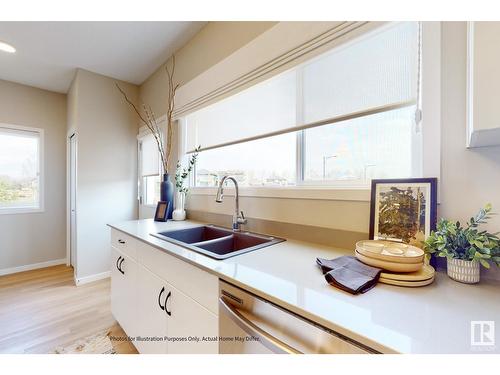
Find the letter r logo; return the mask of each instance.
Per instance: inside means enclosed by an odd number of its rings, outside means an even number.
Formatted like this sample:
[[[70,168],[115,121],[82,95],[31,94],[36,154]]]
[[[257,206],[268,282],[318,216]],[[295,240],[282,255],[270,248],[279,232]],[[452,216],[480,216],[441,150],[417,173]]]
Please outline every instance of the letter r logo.
[[[491,346],[495,345],[495,321],[471,321],[471,346]]]

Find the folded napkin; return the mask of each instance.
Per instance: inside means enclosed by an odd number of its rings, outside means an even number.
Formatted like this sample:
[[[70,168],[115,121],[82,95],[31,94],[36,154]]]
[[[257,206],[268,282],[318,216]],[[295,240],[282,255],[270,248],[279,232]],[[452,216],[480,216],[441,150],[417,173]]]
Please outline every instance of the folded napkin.
[[[382,270],[365,264],[359,261],[354,256],[343,256],[330,260],[317,258],[317,263],[321,268],[326,280],[329,284],[339,288],[352,294],[364,293],[374,287],[378,281],[380,274]]]

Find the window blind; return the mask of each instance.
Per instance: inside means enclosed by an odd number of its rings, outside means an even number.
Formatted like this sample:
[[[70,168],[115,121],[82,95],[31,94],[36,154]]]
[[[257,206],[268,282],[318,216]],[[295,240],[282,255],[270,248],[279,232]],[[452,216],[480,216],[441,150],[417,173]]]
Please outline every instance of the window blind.
[[[141,151],[142,149],[141,158],[141,174],[143,177],[150,176],[159,175],[159,154],[157,144],[153,134],[149,134],[141,137]]]
[[[325,125],[414,105],[417,100],[419,35],[417,22],[402,22],[382,27],[333,49],[305,63],[234,95],[184,117],[186,136],[186,149],[190,152],[200,145],[202,150],[211,149],[294,131]]]

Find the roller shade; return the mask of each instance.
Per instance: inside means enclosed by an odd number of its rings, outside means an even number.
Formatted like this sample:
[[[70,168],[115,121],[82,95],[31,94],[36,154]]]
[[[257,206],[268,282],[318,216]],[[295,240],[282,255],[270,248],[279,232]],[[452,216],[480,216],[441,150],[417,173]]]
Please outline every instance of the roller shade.
[[[385,28],[359,41],[355,41],[324,55],[303,67],[303,91],[304,123],[310,123],[372,108],[382,107],[391,104],[415,101],[417,92],[418,36],[418,22],[408,22]]]
[[[419,36],[417,22],[402,22],[381,27],[361,37],[354,39],[287,71],[209,106],[194,112],[184,117],[186,136],[186,147],[189,153],[199,144],[204,149],[210,149],[284,133],[337,122],[395,109],[415,104],[417,99],[418,56]]]
[[[201,144],[205,148],[241,139],[253,137],[275,131],[293,127],[296,123],[296,77],[295,72],[289,72],[255,86],[220,102],[188,115],[185,120],[187,128],[187,145],[189,151]]]
[[[151,133],[140,138],[141,146],[141,174],[143,177],[148,176],[159,175],[159,154],[157,144],[155,139]]]

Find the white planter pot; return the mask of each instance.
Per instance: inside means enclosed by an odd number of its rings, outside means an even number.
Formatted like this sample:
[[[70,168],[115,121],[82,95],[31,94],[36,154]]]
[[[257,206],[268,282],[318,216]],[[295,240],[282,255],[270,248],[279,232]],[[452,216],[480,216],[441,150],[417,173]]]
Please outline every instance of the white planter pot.
[[[469,261],[457,259],[453,259],[447,258],[447,273],[450,278],[459,282],[469,284],[474,284],[480,282],[480,266],[479,262],[475,261]]]
[[[176,206],[175,204],[176,209],[173,211],[172,215],[172,219],[175,221],[182,221],[186,219],[185,202],[185,194],[183,193],[179,193],[178,191],[176,198]]]

